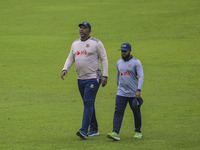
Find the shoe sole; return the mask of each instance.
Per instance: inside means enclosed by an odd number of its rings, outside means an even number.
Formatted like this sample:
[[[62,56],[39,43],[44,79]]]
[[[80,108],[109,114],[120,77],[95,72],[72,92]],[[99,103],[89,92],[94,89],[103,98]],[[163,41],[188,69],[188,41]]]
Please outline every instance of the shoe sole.
[[[136,139],[142,139],[142,137],[133,137]]]
[[[76,135],[83,139],[86,139],[86,136],[80,132],[77,132]]]
[[[116,141],[119,141],[120,139],[121,138],[110,136],[112,135],[108,134],[107,137]]]
[[[86,135],[89,136],[94,136],[99,135],[99,133],[95,133],[91,135]]]

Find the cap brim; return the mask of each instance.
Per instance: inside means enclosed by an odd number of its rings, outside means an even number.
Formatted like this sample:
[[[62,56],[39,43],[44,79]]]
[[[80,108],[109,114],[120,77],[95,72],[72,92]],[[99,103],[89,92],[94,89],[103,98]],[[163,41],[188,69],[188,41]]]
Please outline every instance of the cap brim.
[[[84,24],[79,24],[79,27],[81,27],[81,25],[85,26],[86,27]]]
[[[79,27],[83,26],[82,25],[86,27],[87,28],[92,29],[90,27],[84,24],[79,24]]]
[[[128,51],[130,49],[124,49],[122,48],[118,50]]]

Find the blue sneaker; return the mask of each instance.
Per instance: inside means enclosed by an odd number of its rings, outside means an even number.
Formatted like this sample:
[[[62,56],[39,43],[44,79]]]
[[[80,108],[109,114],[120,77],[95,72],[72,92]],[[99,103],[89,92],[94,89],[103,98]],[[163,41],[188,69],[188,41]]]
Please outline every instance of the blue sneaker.
[[[86,139],[86,135],[83,131],[79,130],[76,134],[78,136],[83,139]]]
[[[99,135],[99,132],[97,131],[90,130],[87,134],[87,136],[92,136]]]

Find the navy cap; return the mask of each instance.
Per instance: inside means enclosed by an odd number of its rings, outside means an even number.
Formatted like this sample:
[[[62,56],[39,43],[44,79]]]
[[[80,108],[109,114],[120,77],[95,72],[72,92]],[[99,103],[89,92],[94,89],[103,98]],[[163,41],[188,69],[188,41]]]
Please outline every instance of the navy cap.
[[[120,50],[126,50],[124,51],[131,50],[131,45],[128,43],[123,43],[121,46]]]
[[[91,29],[91,26],[89,22],[85,21],[83,23],[82,21],[79,25],[80,28],[81,26],[82,25],[83,25],[87,28]]]

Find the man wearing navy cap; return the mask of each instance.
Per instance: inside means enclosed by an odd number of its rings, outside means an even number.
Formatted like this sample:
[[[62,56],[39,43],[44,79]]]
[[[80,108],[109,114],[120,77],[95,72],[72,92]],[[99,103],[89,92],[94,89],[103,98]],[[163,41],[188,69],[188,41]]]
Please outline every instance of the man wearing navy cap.
[[[79,24],[79,30],[80,38],[74,41],[71,47],[71,49],[68,57],[62,70],[61,77],[64,81],[64,76],[66,76],[68,72],[68,71],[74,62],[75,62],[78,82],[79,91],[83,100],[84,108],[82,123],[82,127],[77,131],[76,135],[86,140],[86,136],[90,136],[99,135],[98,129],[98,125],[95,112],[95,99],[100,85],[101,83],[103,88],[107,83],[108,71],[108,62],[106,52],[104,47],[101,41],[97,39],[90,36],[91,30],[91,24],[85,21]],[[102,62],[103,69],[101,72],[101,66],[100,61]]]
[[[143,102],[142,98],[141,97],[141,91],[143,83],[144,78],[142,65],[140,61],[132,56],[131,53],[131,45],[128,43],[123,43],[120,48],[122,57],[121,59],[117,61],[117,82],[118,88],[116,98],[115,106],[115,110],[113,122],[113,130],[112,132],[107,134],[107,137],[116,141],[120,140],[119,134],[124,114],[124,113],[127,103],[129,103],[134,115],[135,127],[135,131],[134,138],[141,139],[142,137],[141,130],[141,117],[140,108]]]

